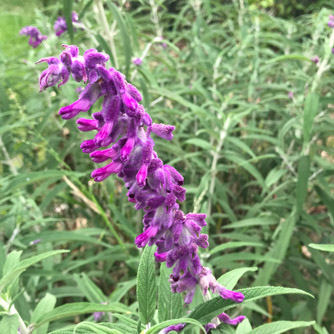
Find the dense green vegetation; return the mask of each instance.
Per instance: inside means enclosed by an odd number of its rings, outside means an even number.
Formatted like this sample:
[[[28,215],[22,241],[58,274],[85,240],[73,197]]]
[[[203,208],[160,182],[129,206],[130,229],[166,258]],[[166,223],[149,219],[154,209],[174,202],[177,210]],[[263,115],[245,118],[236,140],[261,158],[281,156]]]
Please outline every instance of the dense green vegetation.
[[[68,1],[34,1],[6,1],[0,3],[0,177],[0,298],[4,311],[0,315],[3,333],[17,333],[18,317],[7,313],[8,306],[12,303],[23,321],[41,325],[31,333],[75,333],[85,333],[143,333],[148,322],[153,326],[170,319],[187,318],[173,323],[194,322],[182,332],[194,333],[225,309],[233,306],[232,315],[244,314],[249,318],[236,327],[224,325],[210,333],[311,333],[328,334],[334,331],[333,313],[334,185],[334,99],[333,66],[334,30],[326,25],[334,7],[331,1],[304,2],[264,1],[230,1],[208,0],[170,1],[156,0],[120,1],[101,0],[73,2],[73,8],[80,16],[72,41],[69,32],[57,38],[52,30],[55,19],[71,8]],[[144,253],[136,248],[133,240],[142,230],[142,213],[127,202],[125,186],[114,176],[101,183],[93,182],[89,174],[96,167],[78,146],[90,135],[77,131],[75,120],[65,121],[58,116],[58,109],[77,100],[79,84],[71,80],[64,86],[39,93],[38,78],[46,65],[34,65],[39,58],[60,55],[62,44],[78,44],[80,52],[93,47],[110,55],[109,65],[122,72],[143,93],[143,105],[155,122],[176,125],[172,143],[157,138],[155,148],[162,160],[178,169],[184,177],[187,196],[181,207],[184,212],[201,212],[207,214],[210,247],[200,254],[202,260],[229,289],[244,290],[247,302],[237,305],[221,299],[217,304],[204,304],[200,292],[188,308],[182,306],[181,297],[170,293],[165,265],[154,267],[152,251],[147,248]],[[27,37],[18,35],[24,25],[35,25],[49,38],[34,50],[28,45]],[[159,295],[159,302],[144,314],[142,301],[138,312],[138,294]],[[149,271],[153,278],[136,296],[136,282],[145,282]],[[163,305],[172,301],[176,312],[168,315]],[[94,322],[92,312],[105,312],[100,322]],[[136,56],[143,59],[141,67],[131,63]],[[149,268],[137,271],[142,253],[141,268]],[[320,57],[318,63],[311,60],[316,56]]]

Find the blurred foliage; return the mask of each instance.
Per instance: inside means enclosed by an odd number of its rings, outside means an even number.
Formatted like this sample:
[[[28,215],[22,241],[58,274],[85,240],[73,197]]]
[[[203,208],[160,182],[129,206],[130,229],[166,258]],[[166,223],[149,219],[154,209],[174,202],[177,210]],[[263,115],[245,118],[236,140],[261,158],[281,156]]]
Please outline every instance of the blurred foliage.
[[[73,2],[82,24],[73,36],[81,52],[93,47],[114,56],[109,65],[128,73],[127,78],[140,89],[144,97],[143,104],[156,123],[161,122],[176,125],[175,136],[172,144],[156,139],[156,149],[161,159],[177,168],[185,177],[188,198],[181,207],[185,211],[208,213],[210,249],[202,252],[202,259],[224,283],[243,288],[271,285],[302,289],[316,298],[269,291],[249,290],[249,301],[233,309],[238,313],[247,315],[250,320],[235,330],[226,325],[220,332],[243,334],[267,322],[284,321],[285,331],[326,334],[333,332],[333,255],[328,247],[308,247],[309,243],[333,245],[334,205],[333,188],[334,136],[333,33],[326,23],[333,7],[332,1],[248,1],[193,0],[90,1]],[[75,122],[60,119],[57,112],[60,107],[72,103],[77,97],[77,83],[70,81],[65,87],[38,94],[38,77],[44,67],[34,63],[40,58],[61,53],[61,44],[70,44],[68,33],[57,39],[53,32],[53,22],[63,11],[63,1],[1,1],[0,24],[0,147],[1,167],[0,192],[0,272],[5,277],[15,271],[4,287],[6,296],[26,323],[50,321],[49,332],[87,320],[75,333],[92,333],[92,310],[104,312],[102,325],[136,334],[144,329],[139,321],[135,289],[140,254],[132,242],[142,229],[141,216],[126,200],[126,191],[120,181],[112,177],[101,184],[95,184],[89,177],[94,165],[79,149],[81,141],[90,137],[76,129]],[[37,49],[30,49],[25,36],[18,35],[21,26],[34,24],[49,38]],[[34,261],[28,266],[18,262],[22,253],[23,260],[41,254],[52,257]],[[15,323],[18,319],[4,315],[0,324]],[[143,57],[143,65],[137,67],[130,61],[135,57]],[[197,294],[190,310],[203,303],[202,297]],[[161,321],[160,311],[153,313],[152,325]],[[57,249],[69,249],[70,253],[48,253]],[[167,289],[157,281],[159,295]],[[317,65],[309,59],[315,55],[321,59]],[[107,28],[102,23],[102,15],[107,17]],[[38,314],[44,303],[51,306]],[[72,310],[61,308],[76,303]],[[156,37],[163,36],[166,47]],[[182,316],[187,316],[187,310],[181,309]],[[54,308],[54,314],[44,315]]]

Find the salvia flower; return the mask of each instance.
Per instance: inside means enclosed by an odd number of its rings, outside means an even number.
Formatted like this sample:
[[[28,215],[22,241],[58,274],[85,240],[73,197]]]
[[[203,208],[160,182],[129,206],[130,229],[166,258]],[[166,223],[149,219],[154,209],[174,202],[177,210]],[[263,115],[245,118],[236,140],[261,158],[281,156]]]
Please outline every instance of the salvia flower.
[[[59,16],[55,22],[54,25],[54,29],[56,36],[60,36],[67,31],[67,26],[66,22],[65,17],[61,16]],[[72,22],[78,22],[78,15],[74,10],[72,13]]]
[[[334,16],[333,15],[329,15],[329,18],[328,25],[330,28],[334,28]]]
[[[156,43],[161,46],[163,47],[161,48],[165,48],[163,49],[167,48],[167,43],[161,41],[165,40],[164,39],[164,37],[162,36],[157,36],[156,38],[155,36],[155,41],[159,42],[160,43]]]
[[[180,332],[185,326],[185,324],[176,324],[178,325],[173,325],[169,326],[164,329],[160,331],[160,334],[166,334],[172,331]]]
[[[318,64],[320,60],[321,59],[317,56],[313,56],[315,57],[311,57],[310,60],[316,64]]]
[[[134,58],[132,61],[133,64],[137,66],[141,66],[143,61],[141,58],[137,57],[138,58]]]
[[[23,28],[22,28],[20,32],[21,36],[22,35],[30,36],[29,41],[29,45],[30,45],[34,48],[38,47],[40,44],[41,43],[49,37],[42,35],[38,29],[38,28],[31,26],[27,26]]]
[[[32,241],[28,244],[30,245],[34,245],[37,244],[41,242],[41,239],[36,239]]]
[[[155,256],[157,261],[166,262],[167,267],[173,268],[170,280],[172,292],[185,292],[185,303],[190,304],[194,295],[196,286],[200,287],[204,295],[210,290],[224,298],[240,303],[244,297],[241,293],[228,290],[219,284],[208,269],[202,266],[198,254],[198,248],[208,248],[208,235],[201,234],[202,227],[206,225],[205,214],[190,213],[186,214],[180,210],[178,202],[184,202],[186,191],[183,187],[183,177],[174,167],[164,164],[154,149],[153,134],[167,140],[172,140],[174,125],[154,124],[141,103],[142,97],[139,91],[125,80],[124,75],[112,68],[106,69],[105,64],[110,57],[93,49],[87,50],[82,57],[78,54],[78,47],[64,45],[65,49],[58,58],[52,57],[42,59],[38,62],[45,62],[50,66],[40,74],[40,91],[49,87],[66,83],[71,75],[77,81],[83,81],[88,84],[75,102],[60,109],[59,113],[63,119],[71,119],[80,113],[89,111],[98,99],[102,99],[102,110],[92,114],[92,118],[83,117],[76,120],[79,130],[94,133],[93,138],[82,142],[81,147],[83,153],[89,153],[93,161],[97,163],[105,162],[105,166],[95,169],[91,175],[97,183],[115,174],[123,180],[128,191],[128,201],[134,204],[136,210],[144,210],[143,225],[143,232],[135,238],[135,242],[138,247],[157,245]]]
[[[218,324],[216,323],[209,323],[204,326],[206,333],[210,333],[211,329],[216,329],[219,324],[219,322],[235,326],[242,322],[245,318],[245,316],[238,316],[234,318],[230,318],[226,313],[222,313],[217,316],[216,321],[218,318]],[[182,324],[172,325],[167,327],[161,331],[160,330],[160,334],[166,334],[172,331],[180,332],[187,324],[184,324],[180,323]]]

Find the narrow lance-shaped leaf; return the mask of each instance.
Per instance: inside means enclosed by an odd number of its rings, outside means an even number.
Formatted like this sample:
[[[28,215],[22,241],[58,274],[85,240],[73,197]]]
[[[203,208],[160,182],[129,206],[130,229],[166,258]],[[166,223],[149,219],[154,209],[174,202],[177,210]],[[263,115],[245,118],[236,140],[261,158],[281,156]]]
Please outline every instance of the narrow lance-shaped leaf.
[[[142,254],[138,269],[137,278],[137,298],[139,307],[139,311],[142,323],[146,324],[150,323],[153,318],[156,306],[156,296],[157,292],[156,279],[155,268],[154,251],[155,247],[146,246]]]
[[[116,20],[121,33],[124,50],[125,59],[126,67],[125,73],[127,77],[129,75],[129,71],[132,53],[131,42],[130,38],[129,38],[127,30],[123,19],[120,13],[118,8],[115,6],[113,2],[109,0],[107,3],[108,7]]]
[[[32,314],[31,318],[31,322],[34,323],[38,321],[44,314],[54,309],[54,307],[56,303],[56,297],[51,294],[47,293],[39,302],[35,308]],[[37,329],[35,330],[35,334],[46,334],[48,329],[48,323],[45,323],[45,324],[41,326]]]
[[[39,327],[45,323],[50,322],[61,319],[82,314],[90,313],[91,314],[95,312],[112,312],[132,314],[131,310],[125,306],[119,303],[110,303],[106,305],[94,303],[79,302],[77,303],[71,303],[60,306],[49,312],[45,314],[39,319],[35,325],[35,327]]]
[[[63,0],[63,6],[64,14],[68,32],[70,37],[71,43],[73,43],[73,31],[72,18],[72,14],[73,0]]]
[[[309,175],[310,167],[310,159],[309,155],[304,155],[299,159],[298,164],[298,178],[296,188],[296,214],[297,218],[301,213],[303,208],[303,205],[307,195],[307,188]]]
[[[316,244],[313,243],[309,244],[309,247],[319,250],[329,252],[334,252],[334,244]]]
[[[54,251],[51,251],[47,252],[31,257],[20,262],[20,264],[11,271],[6,274],[0,281],[0,293],[6,285],[12,282],[19,277],[21,273],[25,271],[27,268],[40,261],[47,258],[55,255],[64,253],[69,252],[66,250],[58,250]]]
[[[158,296],[158,318],[160,322],[173,319],[182,317],[183,313],[183,302],[181,294],[177,293],[172,293],[169,281],[169,277],[171,270],[167,268],[165,263],[162,263],[160,269],[160,274]]]
[[[316,93],[312,93],[308,95],[307,95],[306,99],[305,99],[303,123],[303,130],[304,142],[305,144],[309,142],[310,140],[313,121],[318,111],[319,107],[319,97]]]
[[[315,322],[313,321],[309,322],[301,321],[279,321],[275,322],[262,325],[248,332],[247,334],[278,334],[283,333],[296,328],[305,327],[311,326]]]
[[[2,319],[0,323],[0,333],[12,334],[16,334],[18,333],[19,321],[17,314],[13,315],[2,314]]]

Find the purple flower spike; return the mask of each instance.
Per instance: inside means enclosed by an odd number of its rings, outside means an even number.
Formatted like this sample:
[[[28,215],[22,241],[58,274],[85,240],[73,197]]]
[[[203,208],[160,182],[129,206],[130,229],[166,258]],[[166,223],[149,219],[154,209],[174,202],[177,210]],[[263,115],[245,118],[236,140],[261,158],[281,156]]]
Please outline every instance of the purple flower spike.
[[[330,15],[329,18],[328,25],[330,28],[334,28],[334,16],[332,15]]]
[[[38,28],[31,26],[27,26],[23,28],[22,28],[20,32],[21,36],[22,35],[30,36],[29,42],[29,46],[30,45],[34,48],[38,47],[41,42],[42,44],[42,41],[47,39],[48,37],[41,34]]]
[[[202,266],[198,253],[198,248],[208,248],[208,235],[200,233],[205,224],[206,214],[189,213],[185,214],[179,208],[179,202],[185,201],[186,191],[182,186],[184,182],[182,175],[173,167],[162,163],[154,149],[153,133],[166,140],[172,140],[175,127],[170,125],[152,123],[151,118],[140,103],[142,97],[138,89],[127,82],[124,75],[114,69],[104,67],[109,57],[92,49],[87,50],[83,56],[79,56],[77,46],[66,46],[59,58],[52,57],[40,59],[40,62],[46,62],[49,66],[41,75],[40,82],[41,90],[67,81],[71,75],[77,81],[89,81],[77,101],[60,109],[59,114],[65,119],[73,118],[80,113],[90,110],[98,99],[102,99],[102,110],[93,114],[93,119],[79,118],[77,122],[80,131],[98,131],[94,138],[83,141],[80,147],[84,153],[90,153],[93,162],[100,163],[107,161],[106,166],[95,169],[91,175],[96,182],[101,182],[112,174],[116,174],[123,180],[128,191],[127,196],[129,202],[134,203],[135,209],[144,211],[143,224],[143,232],[136,237],[135,244],[139,247],[157,245],[155,257],[158,262],[166,262],[167,267],[173,268],[169,281],[171,285],[171,292],[185,294],[185,304],[191,304],[197,285],[205,296],[210,291],[239,303],[245,298],[241,293],[228,290],[218,283],[209,269]],[[170,330],[182,329],[184,324],[173,326]],[[99,150],[104,146],[110,146],[105,149]]]
[[[235,318],[231,319],[226,313],[220,313],[222,314],[218,315],[218,319],[222,322],[226,324],[233,325],[235,326],[236,325],[242,322],[246,317],[244,316],[239,316]]]

